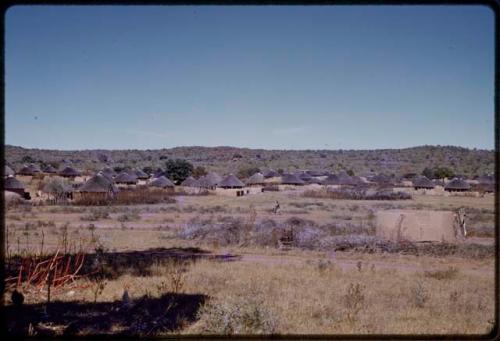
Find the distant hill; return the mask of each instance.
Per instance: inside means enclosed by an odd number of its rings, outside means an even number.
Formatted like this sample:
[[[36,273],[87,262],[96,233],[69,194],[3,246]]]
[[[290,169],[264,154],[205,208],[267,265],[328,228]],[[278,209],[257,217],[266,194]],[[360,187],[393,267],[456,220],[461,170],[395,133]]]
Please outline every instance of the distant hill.
[[[81,170],[97,170],[107,165],[113,167],[163,167],[167,159],[186,159],[194,165],[222,173],[235,173],[246,167],[259,167],[289,170],[326,170],[330,171],[351,170],[357,175],[369,171],[400,175],[408,173],[421,173],[425,167],[449,167],[457,174],[472,176],[494,172],[494,151],[473,149],[451,146],[422,146],[400,149],[357,150],[271,150],[228,147],[181,147],[153,150],[80,150],[70,151],[31,149],[15,146],[5,145],[5,161],[17,170],[24,164],[32,162],[43,164],[51,163],[58,167],[68,163]]]

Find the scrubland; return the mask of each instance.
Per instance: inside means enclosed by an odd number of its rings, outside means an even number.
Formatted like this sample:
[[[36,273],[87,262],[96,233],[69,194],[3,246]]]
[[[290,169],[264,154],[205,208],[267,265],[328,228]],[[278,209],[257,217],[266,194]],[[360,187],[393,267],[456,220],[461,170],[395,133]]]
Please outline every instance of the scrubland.
[[[81,273],[88,274],[67,285],[53,290],[48,304],[46,289],[18,287],[26,299],[20,308],[10,302],[11,285],[5,296],[9,332],[24,335],[101,334],[153,335],[178,334],[482,334],[490,332],[494,323],[495,292],[494,269],[494,201],[492,197],[477,198],[416,196],[410,200],[341,200],[305,197],[300,191],[272,192],[236,198],[211,195],[201,196],[176,196],[173,204],[87,207],[83,206],[37,206],[19,205],[6,210],[7,276],[16,277],[21,260],[31,257],[47,259],[58,249],[69,254],[86,254]],[[373,213],[380,209],[399,208],[452,210],[466,206],[470,238],[462,245],[398,245],[375,240]],[[296,232],[296,243],[290,248],[281,248],[277,239],[279,229],[292,226]],[[282,208],[274,215],[272,208],[277,200]]]

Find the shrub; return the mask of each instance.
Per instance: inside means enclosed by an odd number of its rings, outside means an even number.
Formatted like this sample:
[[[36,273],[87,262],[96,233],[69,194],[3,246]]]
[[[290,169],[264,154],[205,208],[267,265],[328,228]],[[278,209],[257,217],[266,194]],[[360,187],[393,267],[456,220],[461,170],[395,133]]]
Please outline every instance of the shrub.
[[[364,294],[365,286],[358,283],[355,284],[351,283],[348,287],[347,293],[343,296],[344,304],[347,310],[347,320],[352,323],[356,320],[359,313],[363,307],[365,298]]]
[[[202,324],[201,328],[203,333],[218,334],[272,334],[276,332],[278,321],[276,317],[266,306],[264,300],[256,295],[249,295],[247,296],[236,296],[226,297],[223,301],[213,300],[208,301],[198,312],[198,316]]]
[[[420,280],[417,280],[411,288],[411,297],[413,304],[417,307],[422,308],[428,300],[429,299],[429,295],[426,289],[423,284]]]

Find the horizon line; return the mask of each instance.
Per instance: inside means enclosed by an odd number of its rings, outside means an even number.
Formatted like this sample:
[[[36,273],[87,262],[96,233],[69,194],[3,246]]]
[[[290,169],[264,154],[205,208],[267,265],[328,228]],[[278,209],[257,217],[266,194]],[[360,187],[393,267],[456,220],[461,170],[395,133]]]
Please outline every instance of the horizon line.
[[[172,147],[134,149],[130,148],[110,149],[108,148],[64,149],[42,148],[30,147],[8,144],[4,144],[4,147],[12,147],[26,149],[71,152],[100,151],[150,151],[169,150],[179,148],[222,148],[243,149],[252,150],[275,151],[371,151],[394,150],[410,149],[428,147],[437,147],[441,148],[450,147],[471,150],[494,152],[495,148],[491,149],[475,147],[469,147],[457,145],[434,145],[428,144],[397,148],[398,147],[388,148],[381,148],[365,149],[361,148],[357,149],[350,148],[350,149],[343,148],[333,149],[314,149],[310,148],[298,149],[254,148],[250,147],[224,146],[226,145],[214,146],[188,145],[184,145]]]

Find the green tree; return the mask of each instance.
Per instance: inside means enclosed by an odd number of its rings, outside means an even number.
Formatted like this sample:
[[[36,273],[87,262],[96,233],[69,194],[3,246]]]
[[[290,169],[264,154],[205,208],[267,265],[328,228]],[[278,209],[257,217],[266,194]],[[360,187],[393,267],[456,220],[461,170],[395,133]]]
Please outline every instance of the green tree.
[[[454,176],[454,172],[449,168],[447,167],[439,167],[435,169],[434,172],[435,177],[439,178],[440,179],[447,178],[451,178]]]
[[[350,176],[354,176],[355,174],[353,170],[352,169],[348,169],[350,170],[347,170],[347,174]]]
[[[178,184],[183,181],[193,173],[194,168],[192,164],[187,161],[182,159],[178,159],[174,160],[168,159],[165,164],[166,168],[165,172],[166,176],[174,181]]]
[[[193,170],[192,175],[197,178],[198,178],[207,174],[207,172],[205,168],[201,166],[198,166]]]
[[[260,171],[260,170],[258,167],[254,166],[245,166],[247,167],[240,168],[237,173],[237,177],[242,178],[247,178]]]
[[[144,168],[143,166],[143,170],[142,168],[143,172],[144,172],[148,174],[152,174],[153,172],[153,168],[150,166],[145,166]]]
[[[21,159],[22,163],[35,163],[35,159],[28,155],[26,156],[25,156]]]
[[[435,172],[431,169],[428,167],[427,167],[422,171],[422,175],[430,179],[434,178],[435,176]]]

